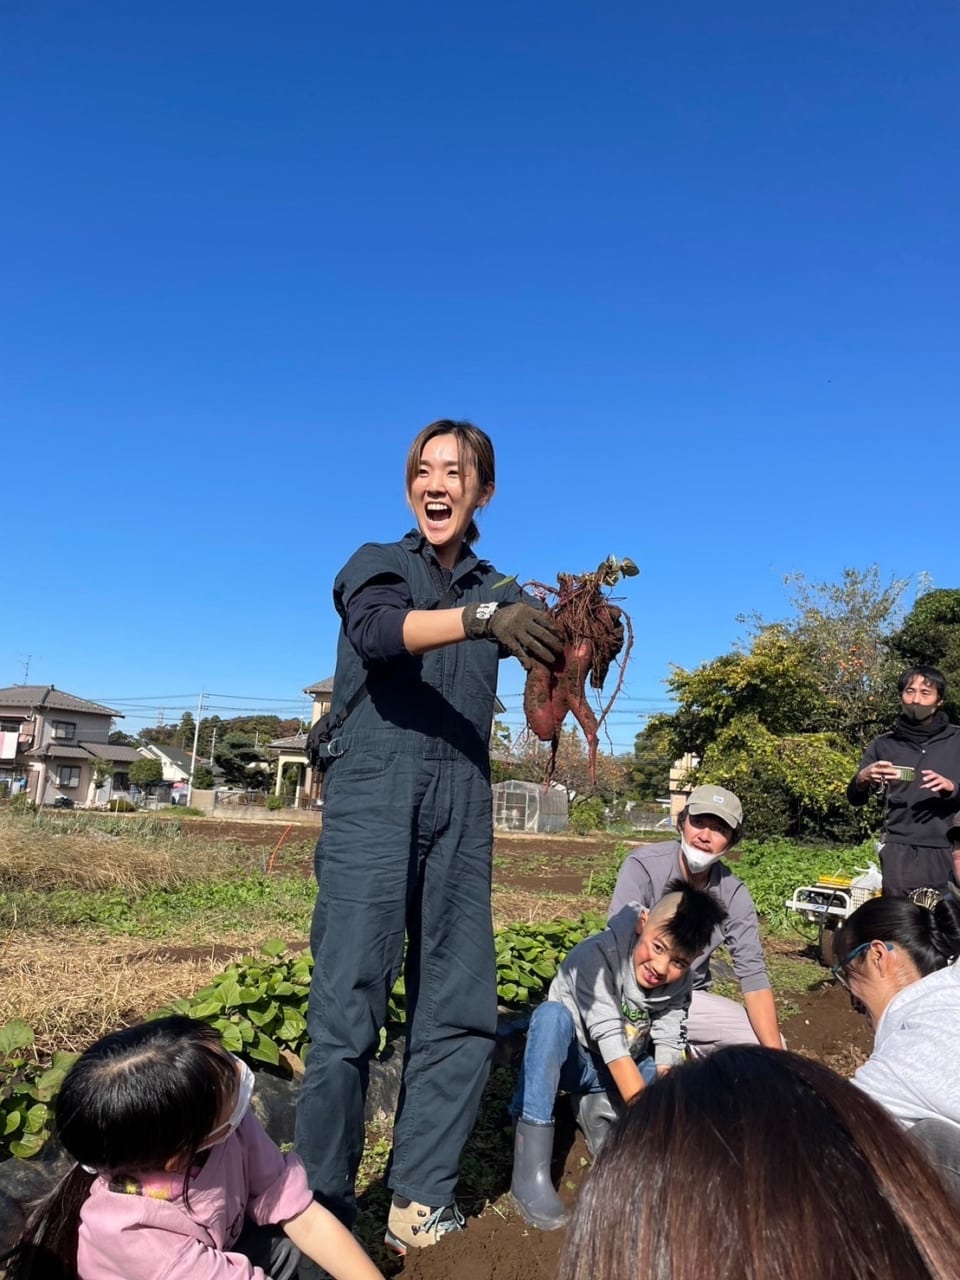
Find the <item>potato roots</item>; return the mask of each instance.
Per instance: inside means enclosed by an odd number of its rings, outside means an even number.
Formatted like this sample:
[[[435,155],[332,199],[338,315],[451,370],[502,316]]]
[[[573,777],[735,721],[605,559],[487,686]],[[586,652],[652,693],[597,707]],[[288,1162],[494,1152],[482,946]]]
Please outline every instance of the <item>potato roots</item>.
[[[552,668],[536,662],[528,673],[524,693],[524,709],[528,725],[538,739],[552,745],[545,780],[548,784],[554,773],[561,729],[567,713],[571,712],[583,731],[587,745],[591,782],[595,786],[599,730],[621,687],[627,656],[632,643],[632,627],[628,616],[608,602],[600,587],[611,580],[609,560],[595,573],[583,575],[559,575],[557,588],[532,583],[542,594],[553,594],[558,598],[549,611],[560,626],[564,637],[563,653]],[[611,665],[619,654],[624,641],[624,628],[629,636],[617,687],[599,718],[588,700],[586,691],[588,678],[591,688],[602,690]]]

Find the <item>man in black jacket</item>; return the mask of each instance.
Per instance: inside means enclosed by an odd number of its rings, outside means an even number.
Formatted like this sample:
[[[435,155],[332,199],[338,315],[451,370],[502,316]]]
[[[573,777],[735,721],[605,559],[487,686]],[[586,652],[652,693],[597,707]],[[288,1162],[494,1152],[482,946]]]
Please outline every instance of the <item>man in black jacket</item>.
[[[912,889],[929,886],[944,892],[954,875],[950,830],[957,825],[960,804],[960,727],[951,724],[942,708],[947,686],[943,674],[934,667],[919,665],[904,671],[898,682],[902,708],[892,731],[878,736],[866,748],[857,773],[848,786],[847,797],[851,804],[863,805],[871,793],[879,794],[885,805],[881,852],[884,894],[903,897]]]

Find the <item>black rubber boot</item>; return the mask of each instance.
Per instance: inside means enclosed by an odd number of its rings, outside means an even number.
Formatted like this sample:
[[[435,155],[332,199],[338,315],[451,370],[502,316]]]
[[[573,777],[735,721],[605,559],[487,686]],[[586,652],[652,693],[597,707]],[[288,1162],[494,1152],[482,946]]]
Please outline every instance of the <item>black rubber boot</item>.
[[[617,1110],[606,1092],[581,1094],[577,1110],[577,1124],[584,1136],[587,1147],[591,1157],[595,1158],[607,1137],[611,1126],[617,1118]]]
[[[514,1157],[511,1191],[514,1202],[527,1223],[543,1231],[558,1229],[566,1222],[567,1214],[553,1186],[550,1173],[554,1136],[554,1125],[535,1124],[518,1119],[516,1123]]]

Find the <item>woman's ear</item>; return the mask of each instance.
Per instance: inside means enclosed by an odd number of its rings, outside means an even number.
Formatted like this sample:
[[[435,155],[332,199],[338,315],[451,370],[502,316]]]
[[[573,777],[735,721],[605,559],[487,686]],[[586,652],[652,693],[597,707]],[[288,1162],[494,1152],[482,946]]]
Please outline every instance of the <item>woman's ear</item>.
[[[477,504],[477,510],[487,505],[494,495],[495,490],[495,486],[493,482],[488,482],[482,489]]]
[[[899,963],[895,950],[891,948],[882,940],[875,939],[870,942],[869,954],[870,962],[875,966],[877,973],[884,978],[892,966]]]

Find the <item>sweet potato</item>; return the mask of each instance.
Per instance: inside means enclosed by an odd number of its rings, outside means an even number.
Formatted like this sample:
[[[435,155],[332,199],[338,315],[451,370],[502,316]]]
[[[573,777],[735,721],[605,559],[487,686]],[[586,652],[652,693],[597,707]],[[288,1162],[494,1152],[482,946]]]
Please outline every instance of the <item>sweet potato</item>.
[[[559,574],[557,588],[531,583],[543,595],[550,592],[559,598],[550,611],[561,627],[565,639],[563,653],[551,669],[536,662],[528,673],[524,694],[524,709],[528,725],[539,740],[552,744],[545,782],[553,776],[562,723],[568,711],[572,713],[585,734],[592,783],[596,786],[596,763],[599,730],[622,685],[623,671],[632,641],[632,627],[628,616],[607,602],[600,587],[614,584],[620,576],[633,576],[637,571],[631,560],[617,561],[609,558],[594,573],[581,576]],[[601,690],[610,667],[623,645],[624,627],[629,638],[617,687],[598,719],[586,696],[587,679],[594,689]]]

